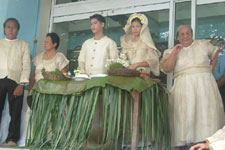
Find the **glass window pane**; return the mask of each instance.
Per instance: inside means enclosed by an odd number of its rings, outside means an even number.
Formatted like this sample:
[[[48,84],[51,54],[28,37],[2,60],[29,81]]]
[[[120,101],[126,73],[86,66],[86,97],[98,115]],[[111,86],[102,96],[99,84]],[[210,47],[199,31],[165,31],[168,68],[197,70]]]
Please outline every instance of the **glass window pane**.
[[[83,20],[78,20],[67,22],[57,23],[53,25],[53,30],[59,35],[60,39],[60,44],[58,50],[59,51],[65,54],[70,61],[69,68],[70,73],[74,74],[73,73],[73,70],[77,68],[78,64],[77,60],[79,55],[79,52],[84,41],[92,37],[93,36],[90,27],[90,21],[89,19],[85,19]]]
[[[213,38],[214,36],[218,36],[225,37],[225,2],[219,2],[221,3],[216,3],[201,5],[197,5],[197,24],[196,35],[196,39],[204,39]]]
[[[162,55],[163,55],[164,50],[168,49],[168,45],[169,29],[169,9],[164,9],[166,10],[160,10],[147,12],[143,13],[148,17],[149,23],[149,27],[152,37],[152,38],[154,42],[156,47],[160,50]],[[166,78],[167,80],[166,74],[165,74],[161,72],[160,75],[159,79],[164,83],[166,83]]]
[[[105,35],[106,35],[115,41],[118,47],[120,47],[120,37],[124,35],[125,33],[123,29],[126,24],[127,20],[131,14],[122,14],[124,15],[108,16],[106,18],[106,26],[104,31]]]
[[[149,28],[154,42],[157,48],[163,53],[164,50],[168,48],[168,44],[169,30],[169,10],[167,9],[163,10],[160,10],[147,12],[143,13],[147,16],[148,16],[149,22]]]
[[[178,43],[177,34],[177,30],[180,25],[191,25],[191,1],[187,1],[189,2],[182,2],[176,3],[175,8],[175,34],[174,33],[175,37],[175,43],[173,44],[177,44]]]
[[[56,0],[56,4],[61,4],[73,2],[77,2],[81,0]]]

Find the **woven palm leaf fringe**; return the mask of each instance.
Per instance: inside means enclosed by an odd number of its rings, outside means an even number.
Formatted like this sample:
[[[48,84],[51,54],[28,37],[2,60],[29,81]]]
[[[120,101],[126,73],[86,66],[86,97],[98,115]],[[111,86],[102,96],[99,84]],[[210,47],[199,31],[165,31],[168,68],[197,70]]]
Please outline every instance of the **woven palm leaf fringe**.
[[[35,92],[33,96],[32,110],[27,133],[27,141],[26,146],[36,150],[53,149],[72,150],[77,149],[75,150],[83,149],[87,141],[95,114],[96,106],[98,100],[102,100],[103,104],[104,132],[103,131],[102,146],[105,143],[110,143],[111,147],[117,147],[117,145],[121,146],[122,143],[126,144],[131,143],[132,128],[133,120],[133,101],[129,92],[109,85],[103,88],[97,87],[92,88],[84,92],[81,96],[71,95],[66,96],[64,95],[58,95],[42,94]],[[168,150],[170,147],[170,135],[168,113],[168,97],[163,85],[155,84],[140,94],[142,98],[141,103],[141,132],[142,146],[152,143],[155,146],[156,150],[160,150],[164,145]],[[98,96],[102,94],[101,98]]]
[[[155,147],[156,150],[161,149],[167,149],[169,150],[171,148],[170,139],[171,141],[170,133],[170,129],[168,115],[168,95],[166,91],[162,85],[158,84],[154,86],[153,86],[142,93],[142,97],[141,122],[142,120],[141,126],[142,146],[142,148],[146,148],[146,147],[150,149],[150,144]]]

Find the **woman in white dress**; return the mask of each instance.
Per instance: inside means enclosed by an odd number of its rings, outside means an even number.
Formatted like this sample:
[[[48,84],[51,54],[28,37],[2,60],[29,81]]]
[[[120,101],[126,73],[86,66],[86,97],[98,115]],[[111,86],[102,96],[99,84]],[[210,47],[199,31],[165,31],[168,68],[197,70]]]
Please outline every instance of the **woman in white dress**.
[[[212,73],[212,68],[210,64],[209,59],[213,60],[214,57],[218,49],[212,45],[209,41],[203,40],[197,40],[193,41],[192,36],[192,30],[190,26],[186,25],[181,25],[178,30],[178,39],[180,43],[175,46],[174,48],[166,50],[160,63],[162,70],[167,73],[174,72],[174,84],[171,93],[169,101],[169,109],[171,120],[172,141],[172,145],[180,148],[181,149],[185,149],[186,145],[197,142],[202,141],[214,133],[219,129],[222,128],[225,122],[225,119],[221,97],[215,80]]]
[[[48,33],[46,36],[45,42],[44,44],[45,52],[42,53],[37,56],[33,59],[33,62],[35,66],[35,70],[32,74],[31,80],[30,83],[30,88],[31,90],[33,86],[35,82],[36,82],[39,80],[44,78],[41,71],[44,67],[46,71],[54,71],[57,69],[58,69],[64,73],[66,74],[69,61],[68,60],[61,52],[57,52],[56,48],[57,49],[58,48],[60,40],[57,34],[55,33]]]
[[[159,58],[161,54],[160,52],[155,46],[150,33],[149,30],[147,17],[143,14],[132,14],[127,21],[127,23],[124,29],[126,33],[125,35],[121,37],[121,44],[122,50],[120,55],[125,55],[129,63],[128,69],[137,70],[141,72],[141,76],[148,77],[153,73],[156,77],[160,74],[159,65]],[[140,94],[139,93],[133,90],[132,94],[135,98],[136,97]],[[141,137],[141,133],[144,131],[139,130],[140,134],[139,137]]]
[[[126,33],[122,38],[121,36],[121,41],[122,53],[126,55],[130,65],[127,69],[135,69],[141,71],[143,76],[144,75],[149,76],[151,71],[154,75],[158,76],[159,74],[159,58],[161,54],[156,48],[151,37],[148,26],[148,20],[146,16],[142,14],[132,14],[129,18],[126,25],[124,29]]]

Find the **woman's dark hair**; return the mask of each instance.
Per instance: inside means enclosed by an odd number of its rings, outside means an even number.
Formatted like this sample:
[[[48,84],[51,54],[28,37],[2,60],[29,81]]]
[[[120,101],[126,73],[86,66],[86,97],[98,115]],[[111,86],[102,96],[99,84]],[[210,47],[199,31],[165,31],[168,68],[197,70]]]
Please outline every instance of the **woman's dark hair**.
[[[105,19],[102,15],[98,14],[93,14],[95,15],[90,16],[90,20],[91,19],[95,18],[96,19],[100,22],[104,23],[105,24],[106,23]]]
[[[20,25],[18,20],[15,18],[10,18],[6,19],[6,20],[3,25],[4,29],[5,29],[7,22],[12,21],[14,21],[17,25],[17,29],[19,30],[20,29]]]
[[[55,48],[57,49],[60,43],[60,39],[58,35],[56,33],[52,32],[50,33],[49,33],[45,36],[48,37],[48,35],[51,39],[53,44],[57,43]]]
[[[133,19],[132,19],[131,23],[135,22],[136,21],[140,23],[142,25],[144,25],[140,22],[142,21],[137,17]]]

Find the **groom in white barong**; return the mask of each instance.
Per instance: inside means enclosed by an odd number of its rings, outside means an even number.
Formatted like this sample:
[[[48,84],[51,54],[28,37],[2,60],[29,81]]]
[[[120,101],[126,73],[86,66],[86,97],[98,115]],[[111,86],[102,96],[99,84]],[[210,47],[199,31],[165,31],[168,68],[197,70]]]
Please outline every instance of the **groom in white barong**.
[[[108,67],[106,67],[107,59],[117,59],[118,57],[117,45],[116,44],[113,40],[104,35],[103,31],[106,23],[104,17],[98,14],[96,14],[90,17],[91,21],[91,29],[94,35],[94,37],[85,41],[82,47],[78,60],[78,68],[81,72],[81,74],[85,74],[89,76],[90,77],[97,75],[107,74],[107,71]],[[92,125],[91,130],[90,130],[87,143],[84,149],[110,149],[110,143],[104,143],[103,147],[101,147],[103,134],[103,109],[102,105],[103,105],[101,100],[97,101],[95,116]]]
[[[89,76],[91,76],[99,74],[107,74],[107,67],[105,67],[106,62],[107,64],[107,59],[114,59],[118,58],[117,46],[115,42],[111,39],[106,36],[105,36],[103,31],[106,23],[104,17],[98,14],[96,14],[90,17],[91,21],[91,29],[94,35],[94,37],[90,39],[86,40],[82,46],[78,60],[78,68],[81,72],[82,74],[86,74]]]

